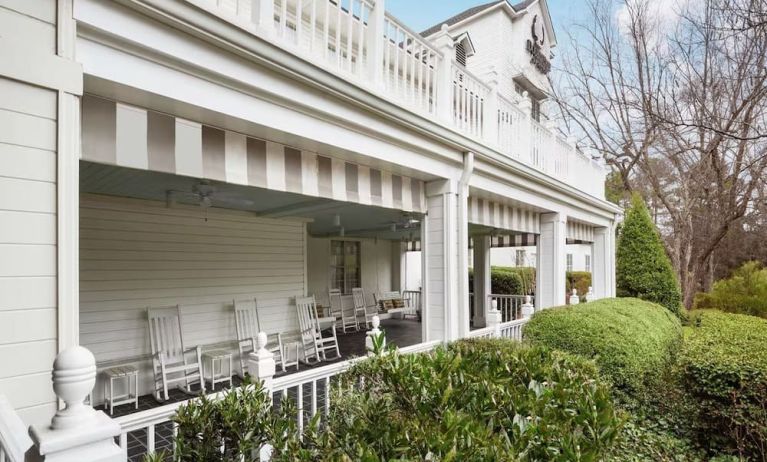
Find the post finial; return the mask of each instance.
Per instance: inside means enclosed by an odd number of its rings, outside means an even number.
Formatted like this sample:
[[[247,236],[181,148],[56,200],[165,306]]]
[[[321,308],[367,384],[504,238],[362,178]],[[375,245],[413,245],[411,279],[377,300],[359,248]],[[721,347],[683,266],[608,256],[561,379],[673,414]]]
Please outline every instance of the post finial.
[[[96,365],[95,358],[89,350],[81,346],[74,346],[63,351],[56,358],[53,365],[52,379],[54,392],[65,404],[64,408],[58,411],[52,420],[51,428],[56,429],[62,429],[75,427],[92,418],[95,410],[84,404],[85,399],[94,387],[96,378]]]
[[[380,319],[378,315],[374,315],[372,318],[371,322],[372,324],[373,330],[378,330],[380,326]]]
[[[267,344],[268,340],[267,334],[264,332],[259,332],[257,335],[257,350],[261,350],[265,348]]]

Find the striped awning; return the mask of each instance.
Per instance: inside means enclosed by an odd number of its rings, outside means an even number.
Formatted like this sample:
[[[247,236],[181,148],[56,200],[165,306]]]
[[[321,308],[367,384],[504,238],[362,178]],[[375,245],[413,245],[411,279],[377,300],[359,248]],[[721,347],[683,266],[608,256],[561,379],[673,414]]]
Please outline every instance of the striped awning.
[[[87,95],[82,98],[82,159],[99,163],[226,182],[368,205],[373,205],[411,212],[425,213],[425,189],[423,181],[405,176],[265,140],[97,97]]]
[[[476,197],[470,197],[468,201],[468,219],[470,223],[481,225],[497,229],[513,231],[524,234],[540,234],[540,213],[515,207]]]
[[[526,234],[502,235],[494,235],[490,237],[491,248],[502,248],[519,247],[536,246],[538,241],[538,235],[536,234],[524,233]],[[469,243],[469,248],[474,248],[474,240],[470,236]]]
[[[594,228],[590,225],[584,223],[568,220],[566,227],[566,236],[568,244],[583,243],[590,243],[594,241]]]

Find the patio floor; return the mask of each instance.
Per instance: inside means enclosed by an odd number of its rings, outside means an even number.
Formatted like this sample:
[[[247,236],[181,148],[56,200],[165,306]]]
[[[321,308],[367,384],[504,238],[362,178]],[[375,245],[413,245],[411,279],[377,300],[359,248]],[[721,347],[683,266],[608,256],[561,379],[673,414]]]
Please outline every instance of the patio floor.
[[[421,343],[421,323],[414,320],[399,320],[391,319],[381,321],[381,328],[385,331],[388,344],[404,347]],[[365,355],[365,330],[357,332],[337,335],[342,356],[340,359],[323,362],[313,366],[301,364],[299,372],[323,366],[348,359]],[[113,417],[118,417],[152,409],[164,405],[187,400],[193,397],[177,389],[169,390],[169,400],[163,403],[158,403],[151,394],[139,396],[139,405],[137,411],[133,406],[125,405],[115,408]],[[147,451],[145,444],[147,439],[145,430],[140,430],[128,434],[128,461],[133,462],[140,462]],[[157,425],[155,429],[155,445],[158,452],[164,450],[168,451],[172,449],[172,423]],[[278,372],[276,376],[296,374],[295,368],[289,368],[286,373]],[[241,379],[235,375],[232,382],[235,387],[241,385]],[[218,383],[214,391],[220,391],[229,387]],[[103,406],[96,406],[97,410],[104,410]]]

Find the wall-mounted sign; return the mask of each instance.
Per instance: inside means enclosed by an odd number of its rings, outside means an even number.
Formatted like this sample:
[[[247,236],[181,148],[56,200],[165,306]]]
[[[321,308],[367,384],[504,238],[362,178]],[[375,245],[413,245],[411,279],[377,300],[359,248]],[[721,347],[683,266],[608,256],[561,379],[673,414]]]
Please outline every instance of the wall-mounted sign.
[[[543,22],[537,14],[533,19],[531,30],[532,37],[526,41],[526,49],[531,55],[531,62],[542,74],[548,74],[551,69],[551,64],[549,60],[544,54],[542,48],[545,42],[545,30]]]

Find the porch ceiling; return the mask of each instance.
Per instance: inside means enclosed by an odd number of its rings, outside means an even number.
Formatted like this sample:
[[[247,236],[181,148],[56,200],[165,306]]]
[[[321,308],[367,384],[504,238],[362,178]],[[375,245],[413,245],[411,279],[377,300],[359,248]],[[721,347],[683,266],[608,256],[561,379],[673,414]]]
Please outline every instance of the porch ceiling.
[[[404,224],[410,217],[401,211],[373,206],[355,204],[248,186],[212,181],[208,181],[214,190],[210,196],[211,207],[250,211],[262,216],[276,218],[298,217],[309,220],[308,229],[312,236],[340,236],[340,229],[334,225],[335,215],[339,215],[347,237],[363,237],[396,240],[419,236],[419,224],[407,229],[391,230],[392,223]],[[174,202],[185,204],[200,204],[200,198],[193,192],[202,183],[198,178],[140,170],[80,161],[80,192],[158,201],[166,201],[170,190]]]

